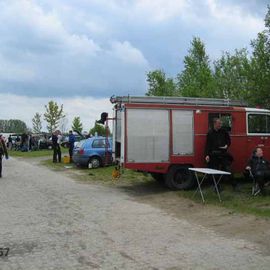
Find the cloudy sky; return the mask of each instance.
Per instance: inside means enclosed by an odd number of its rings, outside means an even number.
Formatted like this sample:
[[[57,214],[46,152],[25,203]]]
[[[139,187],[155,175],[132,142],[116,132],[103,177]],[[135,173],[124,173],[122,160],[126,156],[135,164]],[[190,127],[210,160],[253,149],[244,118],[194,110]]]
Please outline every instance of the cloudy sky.
[[[94,123],[101,111],[111,111],[110,95],[144,95],[147,90],[146,73],[154,69],[162,69],[170,76],[174,77],[183,69],[183,60],[194,36],[200,37],[206,45],[207,51],[212,60],[220,56],[222,51],[232,51],[237,48],[249,47],[250,40],[256,37],[256,34],[264,29],[264,20],[269,0],[106,0],[0,0],[0,119],[17,118],[23,120],[31,127],[31,120],[35,112],[44,113],[44,106],[51,99],[63,104],[70,125],[74,116],[80,116],[87,131]]]

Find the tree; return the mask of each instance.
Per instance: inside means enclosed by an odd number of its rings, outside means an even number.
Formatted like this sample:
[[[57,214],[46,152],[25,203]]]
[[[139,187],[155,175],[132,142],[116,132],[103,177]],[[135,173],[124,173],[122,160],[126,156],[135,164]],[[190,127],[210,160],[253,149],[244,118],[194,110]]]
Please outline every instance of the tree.
[[[253,49],[251,60],[251,67],[249,77],[250,78],[249,85],[249,100],[252,105],[260,105],[266,108],[270,108],[270,6],[268,6],[268,11],[265,18],[265,22],[266,30],[262,31],[263,32],[258,33],[257,38],[250,43]]]
[[[235,54],[230,54],[229,52],[223,53],[220,59],[214,62],[214,74],[215,88],[217,92],[217,97],[221,98],[240,99],[245,99],[247,95],[248,81],[248,75],[250,68],[250,63],[246,48],[241,50],[235,50]]]
[[[0,120],[0,133],[5,133],[6,132],[7,122],[9,121],[5,120]]]
[[[89,134],[92,134],[90,135],[95,136],[96,132],[98,136],[105,136],[108,135],[106,134],[111,135],[111,133],[109,127],[108,128],[108,132],[106,132],[106,130],[105,126],[101,125],[97,123],[95,123],[95,125],[91,130],[90,128]]]
[[[33,130],[34,133],[41,133],[42,127],[41,119],[42,115],[37,112],[36,113],[34,116],[32,120]]]
[[[160,70],[155,70],[147,73],[148,91],[145,96],[175,96],[176,94],[176,86],[173,79],[171,78],[166,78],[166,75],[164,71]]]
[[[75,130],[80,132],[81,133],[83,129],[83,126],[81,122],[80,117],[74,117],[72,124],[72,130],[76,131]]]
[[[8,120],[0,120],[0,131],[4,133],[23,133],[28,132],[27,126],[26,126],[25,122],[18,119],[12,119]]]
[[[49,132],[51,133],[55,130],[56,130],[59,125],[59,122],[61,118],[65,117],[64,113],[63,112],[63,104],[59,107],[57,103],[53,101],[49,101],[48,105],[45,105],[45,109],[46,111],[44,114],[44,118],[47,123],[48,123],[47,127]]]
[[[195,37],[191,43],[191,48],[189,49],[189,53],[184,59],[184,69],[177,77],[177,83],[179,91],[182,96],[197,97],[215,97],[216,93],[214,89],[214,83],[212,73],[210,67],[210,63],[209,58],[205,50],[205,46],[200,39]]]

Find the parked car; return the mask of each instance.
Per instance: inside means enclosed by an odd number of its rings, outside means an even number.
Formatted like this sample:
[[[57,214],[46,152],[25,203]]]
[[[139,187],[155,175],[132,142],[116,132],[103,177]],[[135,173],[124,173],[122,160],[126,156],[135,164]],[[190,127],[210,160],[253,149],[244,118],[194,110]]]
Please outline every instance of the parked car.
[[[109,139],[99,136],[101,137],[93,137],[83,140],[80,141],[74,149],[73,154],[73,159],[74,163],[80,166],[86,166],[89,168],[97,168],[106,164],[110,164],[112,161],[112,140],[110,137]]]

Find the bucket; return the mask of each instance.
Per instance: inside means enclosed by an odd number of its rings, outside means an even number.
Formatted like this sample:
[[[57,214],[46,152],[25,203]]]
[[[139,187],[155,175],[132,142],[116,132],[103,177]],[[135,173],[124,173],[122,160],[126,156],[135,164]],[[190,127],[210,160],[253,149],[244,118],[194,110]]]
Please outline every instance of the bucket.
[[[64,156],[63,159],[64,164],[66,164],[70,163],[70,157],[68,156]]]

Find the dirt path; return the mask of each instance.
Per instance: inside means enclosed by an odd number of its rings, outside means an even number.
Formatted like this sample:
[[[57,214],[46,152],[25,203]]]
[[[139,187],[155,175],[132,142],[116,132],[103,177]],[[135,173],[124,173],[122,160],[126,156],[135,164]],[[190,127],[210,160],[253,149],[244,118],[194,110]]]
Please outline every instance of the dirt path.
[[[114,269],[269,269],[270,261],[270,253],[265,244],[258,241],[235,232],[236,236],[226,231],[224,223],[234,223],[238,216],[228,214],[228,210],[223,213],[212,208],[195,205],[186,200],[179,198],[173,198],[173,193],[160,191],[158,195],[152,190],[138,192],[141,187],[115,188],[80,183],[73,180],[68,176],[22,160],[12,159],[4,163],[4,176],[0,181],[0,247],[10,247],[10,254],[7,258],[0,257],[0,269]]]
[[[240,214],[224,208],[195,203],[190,200],[178,197],[176,193],[172,192],[163,192],[156,194],[134,195],[137,201],[145,203],[162,210],[171,215],[177,218],[185,219],[189,222],[206,227],[207,228],[222,236],[236,239],[245,240],[255,243],[261,246],[262,252],[266,255],[270,255],[270,220],[267,218],[261,218],[251,215]]]

